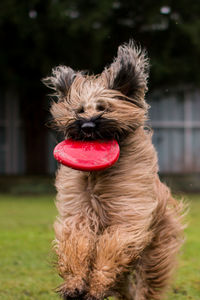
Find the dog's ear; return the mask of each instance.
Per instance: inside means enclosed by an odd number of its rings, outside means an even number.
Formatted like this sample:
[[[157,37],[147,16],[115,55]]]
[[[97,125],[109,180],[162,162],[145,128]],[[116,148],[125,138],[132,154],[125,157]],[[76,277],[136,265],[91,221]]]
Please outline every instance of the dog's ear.
[[[69,67],[63,66],[59,66],[57,67],[52,69],[52,75],[43,79],[42,80],[43,83],[48,87],[54,90],[55,90],[55,92],[54,96],[57,96],[60,102],[61,101],[62,101],[67,94],[74,80],[79,73],[79,75],[81,74],[80,72],[76,72],[72,69]]]
[[[148,77],[149,65],[148,59],[145,51],[140,48],[139,46],[135,45],[133,41],[129,41],[129,43],[119,46],[117,56],[109,67],[104,70],[102,74],[106,83],[107,88],[117,90],[127,97],[135,103],[142,107],[144,106],[146,109],[146,104],[144,101],[144,96],[147,89],[147,81]]]

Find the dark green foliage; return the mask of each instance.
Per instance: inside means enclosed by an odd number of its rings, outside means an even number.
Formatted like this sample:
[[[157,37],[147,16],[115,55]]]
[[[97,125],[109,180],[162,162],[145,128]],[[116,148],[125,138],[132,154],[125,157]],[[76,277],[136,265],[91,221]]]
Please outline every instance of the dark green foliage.
[[[151,81],[154,85],[186,83],[191,82],[198,84],[200,79],[198,63],[200,59],[200,5],[196,0],[157,1],[142,0],[138,1],[128,0],[46,0],[2,0],[0,4],[0,16],[1,44],[0,55],[1,83],[11,84],[22,89],[38,88],[40,78],[50,73],[52,67],[59,64],[69,65],[76,69],[89,69],[94,72],[100,72],[116,53],[116,49],[119,44],[133,38],[147,48],[151,59]],[[164,15],[160,10],[162,6],[169,6],[171,11]]]

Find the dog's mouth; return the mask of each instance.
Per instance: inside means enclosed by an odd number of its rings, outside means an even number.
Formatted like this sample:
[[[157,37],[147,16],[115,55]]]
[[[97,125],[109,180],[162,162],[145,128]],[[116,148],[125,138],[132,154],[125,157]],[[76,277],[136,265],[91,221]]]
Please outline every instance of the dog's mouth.
[[[104,118],[100,117],[102,118],[95,118],[97,119],[92,118],[90,119],[80,118],[71,123],[67,126],[65,130],[65,134],[66,138],[70,138],[74,140],[83,140],[81,141],[90,140],[112,140],[114,139],[118,141],[118,142],[122,140],[126,135],[127,137],[127,132],[124,131],[115,120]]]
[[[119,133],[116,128],[117,128],[117,123],[112,120],[103,119],[102,117],[97,119],[92,119],[88,120],[84,119],[78,119],[70,123],[66,128],[65,140],[58,144],[54,150],[54,157],[62,164],[75,169],[85,171],[95,171],[102,170],[106,169],[110,167],[118,160],[120,152],[120,146],[118,140],[120,138]]]

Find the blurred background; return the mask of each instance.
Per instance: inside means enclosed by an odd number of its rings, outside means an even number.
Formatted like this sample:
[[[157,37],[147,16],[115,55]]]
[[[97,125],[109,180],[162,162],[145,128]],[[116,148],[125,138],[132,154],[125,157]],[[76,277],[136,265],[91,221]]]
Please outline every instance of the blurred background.
[[[3,0],[0,4],[0,78],[0,175],[50,175],[55,172],[56,164],[52,155],[53,148],[57,141],[55,136],[45,125],[48,118],[49,100],[46,95],[50,92],[41,84],[41,79],[51,73],[52,67],[62,64],[68,65],[77,70],[88,70],[92,73],[102,72],[104,65],[108,65],[116,54],[118,45],[132,38],[138,42],[147,49],[151,64],[151,69],[149,83],[149,92],[146,98],[151,107],[150,114],[150,123],[154,130],[154,143],[158,152],[160,168],[160,173],[178,181],[178,188],[182,188],[179,184],[184,181],[183,188],[190,187],[196,190],[198,186],[200,167],[200,93],[199,89],[200,79],[199,63],[200,59],[200,1],[180,0],[173,1],[125,0],[28,0]],[[180,182],[178,174],[184,177]],[[187,186],[188,178],[190,182]]]
[[[149,122],[154,131],[153,142],[158,152],[161,179],[169,184],[174,192],[184,194],[185,199],[189,201],[190,211],[187,217],[189,225],[186,231],[186,242],[182,250],[178,272],[166,299],[171,300],[200,300],[200,242],[199,237],[200,217],[200,130],[200,0],[194,0],[39,0],[0,0],[0,7],[0,270],[0,300],[38,300],[61,299],[52,291],[61,282],[52,266],[51,243],[54,237],[52,225],[57,213],[54,203],[55,193],[53,182],[55,171],[57,166],[52,154],[53,149],[59,138],[45,125],[48,121],[50,100],[47,95],[50,91],[40,82],[42,78],[50,75],[52,68],[60,64],[64,64],[78,70],[89,70],[91,74],[101,72],[106,65],[110,64],[116,55],[118,46],[132,38],[147,49],[151,64],[149,83],[149,91],[145,98],[150,105]]]

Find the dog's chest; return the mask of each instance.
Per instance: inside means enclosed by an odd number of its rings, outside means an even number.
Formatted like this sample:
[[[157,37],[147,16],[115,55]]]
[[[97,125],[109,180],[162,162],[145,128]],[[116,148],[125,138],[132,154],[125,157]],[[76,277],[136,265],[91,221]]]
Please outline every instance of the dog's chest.
[[[100,223],[103,227],[110,225],[109,208],[106,202],[102,197],[105,191],[105,187],[102,181],[102,174],[99,174],[89,173],[86,179],[86,189],[87,199],[86,199],[88,207],[88,211],[93,211],[98,218]]]

